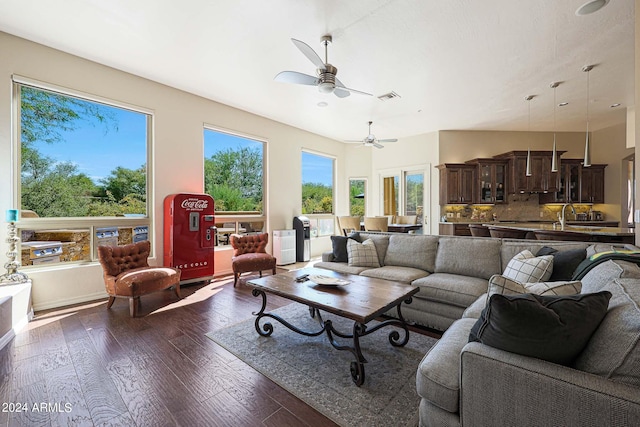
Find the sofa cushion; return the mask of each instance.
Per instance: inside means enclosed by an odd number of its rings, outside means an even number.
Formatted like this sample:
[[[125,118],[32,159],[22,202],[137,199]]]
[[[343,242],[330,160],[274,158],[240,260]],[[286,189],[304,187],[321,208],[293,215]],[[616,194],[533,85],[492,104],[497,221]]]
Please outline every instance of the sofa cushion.
[[[597,265],[593,268],[581,279],[582,285],[582,293],[591,293],[599,291],[613,279],[618,278],[633,278],[640,279],[640,267],[633,263],[620,260],[610,260]]]
[[[494,294],[511,295],[530,293],[538,295],[574,295],[580,293],[582,286],[580,281],[537,282],[531,283],[519,283],[501,275],[493,275],[489,281],[488,294],[487,298]]]
[[[460,319],[452,324],[444,333],[441,339],[432,347],[419,364],[416,377],[416,387],[418,395],[439,407],[450,412],[459,412],[459,384],[460,354],[463,347],[467,344],[470,331],[475,323],[475,319]]]
[[[611,292],[612,296],[607,314],[587,345],[574,364],[575,368],[601,376],[616,381],[640,387],[640,279],[613,279],[603,287],[603,291]]]
[[[415,280],[429,275],[429,272],[415,268],[396,266],[383,266],[383,267],[367,269],[360,274],[364,276],[406,283],[410,283]]]
[[[358,275],[362,272],[372,267],[358,267],[350,266],[346,263],[329,262],[324,261],[320,262],[317,262],[312,266],[338,272],[343,273]]]
[[[463,313],[462,318],[472,318],[477,319],[481,316],[482,312],[486,305],[487,299],[487,295],[486,293],[482,295],[468,307]]]
[[[486,279],[487,281],[493,274],[497,274],[502,271],[500,267],[500,251],[501,243],[500,239],[482,238],[456,237],[445,237],[441,236],[439,240],[434,273],[447,273]]]
[[[349,266],[360,267],[380,267],[375,245],[371,239],[368,239],[361,243],[358,242],[352,239],[348,239],[347,244],[348,262]]]
[[[575,270],[586,257],[586,249],[579,248],[561,251],[548,246],[545,246],[536,253],[536,256],[551,255],[554,257],[553,270],[549,281],[566,281],[571,279]]]
[[[470,332],[469,341],[477,341],[489,346],[510,352],[565,365],[571,364],[584,348],[606,314],[611,292],[604,291],[599,293],[564,296],[542,296],[533,294],[505,295],[495,294],[490,297],[486,307]]]
[[[426,271],[433,272],[435,268],[435,262],[438,244],[438,236],[432,236],[413,235],[401,234],[396,234],[389,237],[389,243],[383,265],[391,265],[396,266],[411,267]]]
[[[414,297],[440,302],[465,308],[472,304],[479,296],[486,292],[487,288],[487,279],[444,273],[435,273],[426,277],[418,279],[412,282],[412,285],[419,287],[420,290]]]
[[[517,282],[523,283],[534,282],[542,282],[548,280],[551,275],[553,267],[553,256],[549,255],[536,257],[528,250],[524,250],[512,258],[505,269],[502,275]]]

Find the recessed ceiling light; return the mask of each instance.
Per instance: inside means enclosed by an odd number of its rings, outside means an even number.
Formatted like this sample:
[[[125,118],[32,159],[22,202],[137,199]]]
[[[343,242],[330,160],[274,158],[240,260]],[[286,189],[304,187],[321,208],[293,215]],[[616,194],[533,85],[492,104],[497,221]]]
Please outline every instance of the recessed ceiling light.
[[[602,8],[609,3],[609,0],[590,0],[577,9],[575,13],[578,16],[583,16],[594,13]]]
[[[610,108],[613,108],[618,107],[622,104],[618,103],[615,103],[611,105]]]
[[[328,105],[328,103],[324,101],[320,101],[322,102],[318,102],[317,106],[320,107],[327,107]]]
[[[569,104],[569,102],[562,102],[558,104],[559,107],[563,107]]]

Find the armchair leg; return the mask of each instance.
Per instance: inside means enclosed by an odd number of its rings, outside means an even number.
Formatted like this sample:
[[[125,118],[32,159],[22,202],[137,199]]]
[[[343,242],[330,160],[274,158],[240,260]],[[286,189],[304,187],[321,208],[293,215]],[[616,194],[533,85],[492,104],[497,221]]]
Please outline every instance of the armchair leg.
[[[115,298],[114,296],[110,296],[106,307],[107,309],[111,308],[111,307],[113,304],[115,300]]]
[[[179,283],[174,286],[174,290],[177,297],[180,299],[182,298],[180,294],[180,285]]]
[[[234,273],[234,287],[236,287],[238,281],[239,275],[239,273],[235,272]]]
[[[262,271],[259,271],[259,277],[262,277]]]
[[[137,315],[137,310],[139,305],[141,305],[140,297],[130,297],[129,300],[130,316],[132,317],[136,317]]]

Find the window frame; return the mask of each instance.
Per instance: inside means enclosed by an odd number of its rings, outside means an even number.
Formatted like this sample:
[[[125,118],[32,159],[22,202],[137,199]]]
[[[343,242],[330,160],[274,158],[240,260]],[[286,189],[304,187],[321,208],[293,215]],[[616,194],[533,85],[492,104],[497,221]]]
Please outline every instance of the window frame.
[[[27,269],[49,269],[66,268],[71,265],[93,263],[97,262],[96,243],[96,229],[104,227],[125,227],[148,226],[148,238],[152,243],[152,250],[151,257],[154,257],[153,244],[155,237],[153,208],[155,201],[153,185],[154,179],[153,157],[155,114],[153,110],[143,107],[69,88],[45,82],[14,74],[11,83],[12,123],[11,128],[12,132],[11,145],[12,152],[11,175],[13,180],[11,200],[13,205],[21,211],[22,184],[21,179],[21,104],[20,87],[25,86],[40,90],[49,91],[62,95],[127,110],[146,115],[146,154],[145,158],[146,170],[146,213],[142,216],[131,217],[109,216],[23,218],[19,216],[16,226],[19,230],[72,229],[90,229],[90,253],[89,260],[62,262],[40,266],[22,266]]]
[[[202,184],[203,192],[206,187],[204,182],[205,148],[204,132],[208,130],[262,143],[262,214],[257,214],[243,213],[235,211],[226,211],[230,213],[223,211],[214,211],[216,223],[222,222],[235,224],[236,233],[238,233],[242,228],[240,223],[260,221],[264,222],[264,232],[268,231],[268,182],[267,178],[268,174],[268,139],[238,131],[225,128],[208,123],[203,123],[202,139],[202,172],[203,170]],[[217,245],[223,248],[230,245]]]

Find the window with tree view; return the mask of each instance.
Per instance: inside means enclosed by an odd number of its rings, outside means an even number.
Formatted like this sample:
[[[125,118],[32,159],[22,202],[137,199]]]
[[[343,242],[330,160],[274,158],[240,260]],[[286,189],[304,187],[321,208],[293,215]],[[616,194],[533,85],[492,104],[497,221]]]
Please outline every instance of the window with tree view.
[[[329,157],[302,151],[302,214],[333,214],[333,194],[334,160]]]
[[[215,201],[215,209],[217,213],[263,215],[263,142],[205,128],[204,133],[204,180],[205,192],[213,197]]]
[[[23,213],[31,211],[33,216],[49,218],[72,217],[147,216],[147,149],[151,116],[148,114],[28,85],[16,83],[16,93],[19,98],[20,172],[20,202]]]

